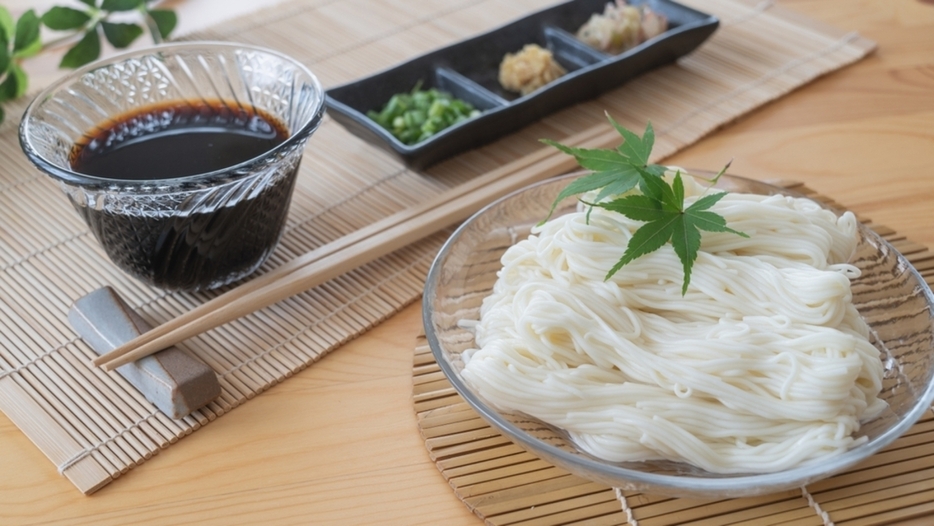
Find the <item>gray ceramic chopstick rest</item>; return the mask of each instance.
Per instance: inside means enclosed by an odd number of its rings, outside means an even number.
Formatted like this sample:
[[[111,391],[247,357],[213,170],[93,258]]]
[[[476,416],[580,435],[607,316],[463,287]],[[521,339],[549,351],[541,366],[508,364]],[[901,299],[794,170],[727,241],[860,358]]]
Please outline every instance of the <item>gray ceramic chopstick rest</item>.
[[[220,386],[216,375],[211,368],[175,347],[171,347],[132,363],[121,366],[115,370],[134,386],[148,400],[169,417],[178,419],[205,405],[220,395]],[[74,329],[95,352],[101,355],[147,331],[152,327],[129,307],[111,287],[105,287],[94,291],[76,301],[69,313],[69,321]]]

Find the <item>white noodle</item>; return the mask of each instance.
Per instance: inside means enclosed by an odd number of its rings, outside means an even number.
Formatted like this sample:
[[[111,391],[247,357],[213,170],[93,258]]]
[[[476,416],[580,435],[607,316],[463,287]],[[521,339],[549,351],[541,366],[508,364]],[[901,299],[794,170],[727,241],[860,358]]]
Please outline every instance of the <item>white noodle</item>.
[[[726,218],[728,226],[751,236],[704,232],[687,294],[681,297],[682,265],[670,245],[627,264],[607,282],[603,277],[618,260],[632,233],[643,224],[614,213],[594,208],[588,223],[584,212],[554,218],[508,250],[492,294],[484,300],[476,330],[477,349],[465,353],[464,377],[483,397],[501,408],[518,410],[567,430],[578,445],[595,456],[612,461],[667,459],[687,462],[714,473],[774,472],[845,451],[861,441],[852,438],[861,420],[876,416],[886,405],[878,397],[883,371],[878,351],[868,340],[868,329],[851,302],[850,282],[860,271],[846,262],[855,250],[857,222],[851,212],[838,217],[807,199],[730,193],[712,209]],[[686,178],[687,206],[704,190]]]

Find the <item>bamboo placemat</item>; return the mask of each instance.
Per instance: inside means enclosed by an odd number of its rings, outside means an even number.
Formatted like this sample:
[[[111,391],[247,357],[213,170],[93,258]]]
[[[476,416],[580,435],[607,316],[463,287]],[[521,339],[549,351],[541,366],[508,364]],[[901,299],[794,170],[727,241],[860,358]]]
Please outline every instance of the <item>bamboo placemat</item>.
[[[585,523],[589,526],[614,525],[647,526],[675,525],[684,526],[766,525],[805,526],[839,525],[860,526],[901,523],[910,519],[934,514],[934,414],[930,411],[902,437],[866,461],[845,472],[803,488],[759,497],[721,500],[681,499],[628,491],[624,492],[575,476],[523,450],[491,427],[458,395],[436,363],[423,333],[416,339],[413,373],[413,399],[419,429],[431,458],[459,498],[487,524],[500,526],[526,524],[544,525]],[[892,230],[860,217],[861,221],[890,242],[920,271],[930,285],[934,287],[934,253],[922,245],[907,240]],[[837,207],[843,208],[799,183],[786,182],[781,185]]]
[[[126,277],[109,262],[56,186],[27,163],[18,146],[15,117],[22,108],[11,107],[0,130],[0,408],[44,452],[58,470],[86,494],[94,491],[188,434],[300,370],[420,296],[426,271],[446,233],[417,243],[305,293],[186,342],[182,347],[216,369],[224,392],[216,402],[182,420],[172,420],[160,413],[120,378],[86,366],[93,353],[69,328],[65,315],[73,300],[103,285],[111,285],[150,322],[157,325],[210,298],[213,294],[167,294]],[[539,137],[606,147],[619,141],[602,116],[607,109],[625,126],[640,128],[651,119],[658,133],[657,158],[665,157],[747,112],[823,74],[864,57],[875,44],[857,36],[822,27],[765,3],[756,4],[742,0],[688,0],[689,5],[722,18],[722,28],[697,52],[673,65],[659,69],[595,100],[561,111],[489,146],[466,153],[423,172],[411,171],[326,118],[307,148],[283,240],[262,271],[485,172],[518,170],[553,154],[540,148]],[[387,2],[376,0],[307,0],[291,2],[189,38],[240,41],[278,49],[305,62],[327,86],[349,81],[549,5],[554,0],[414,0]]]

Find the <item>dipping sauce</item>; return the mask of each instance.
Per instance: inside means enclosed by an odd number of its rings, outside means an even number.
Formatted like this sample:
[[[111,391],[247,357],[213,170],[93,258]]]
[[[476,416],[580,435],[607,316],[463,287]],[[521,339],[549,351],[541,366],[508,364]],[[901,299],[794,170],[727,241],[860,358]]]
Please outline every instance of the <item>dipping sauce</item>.
[[[103,178],[141,181],[145,180],[170,179],[207,173],[228,168],[261,155],[284,141],[289,134],[285,126],[264,112],[221,101],[177,101],[150,107],[118,117],[105,125],[90,131],[74,146],[69,158],[73,171]]]
[[[124,270],[158,287],[176,290],[192,290],[215,287],[247,274],[263,262],[275,246],[285,221],[298,162],[277,173],[245,187],[237,188],[236,176],[208,192],[202,190],[186,195],[180,185],[178,208],[169,213],[154,206],[110,207],[76,206],[111,259]],[[144,108],[110,120],[88,132],[74,145],[69,158],[73,170],[82,174],[123,181],[151,181],[172,185],[172,179],[227,170],[266,153],[289,138],[289,130],[276,119],[262,111],[227,101],[174,101]],[[169,195],[161,195],[158,199],[174,199]],[[135,197],[145,201],[146,195]]]

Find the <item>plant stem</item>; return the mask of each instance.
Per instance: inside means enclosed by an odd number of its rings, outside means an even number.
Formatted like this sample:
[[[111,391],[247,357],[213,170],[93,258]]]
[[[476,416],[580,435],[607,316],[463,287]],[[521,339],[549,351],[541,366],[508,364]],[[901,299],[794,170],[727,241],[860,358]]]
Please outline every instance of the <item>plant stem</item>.
[[[56,48],[56,47],[71,43],[79,39],[89,30],[96,27],[98,23],[107,19],[108,14],[97,8],[91,8],[89,11],[92,15],[89,21],[79,28],[72,31],[71,33],[52,40],[43,44],[40,52]]]
[[[154,44],[162,44],[164,41],[158,28],[154,21],[143,8],[140,8],[141,15],[149,31]]]
[[[60,46],[65,45],[77,40],[86,30],[86,28],[82,28],[81,30],[77,30],[70,34],[51,40],[48,42],[43,43],[41,51],[45,51]]]

